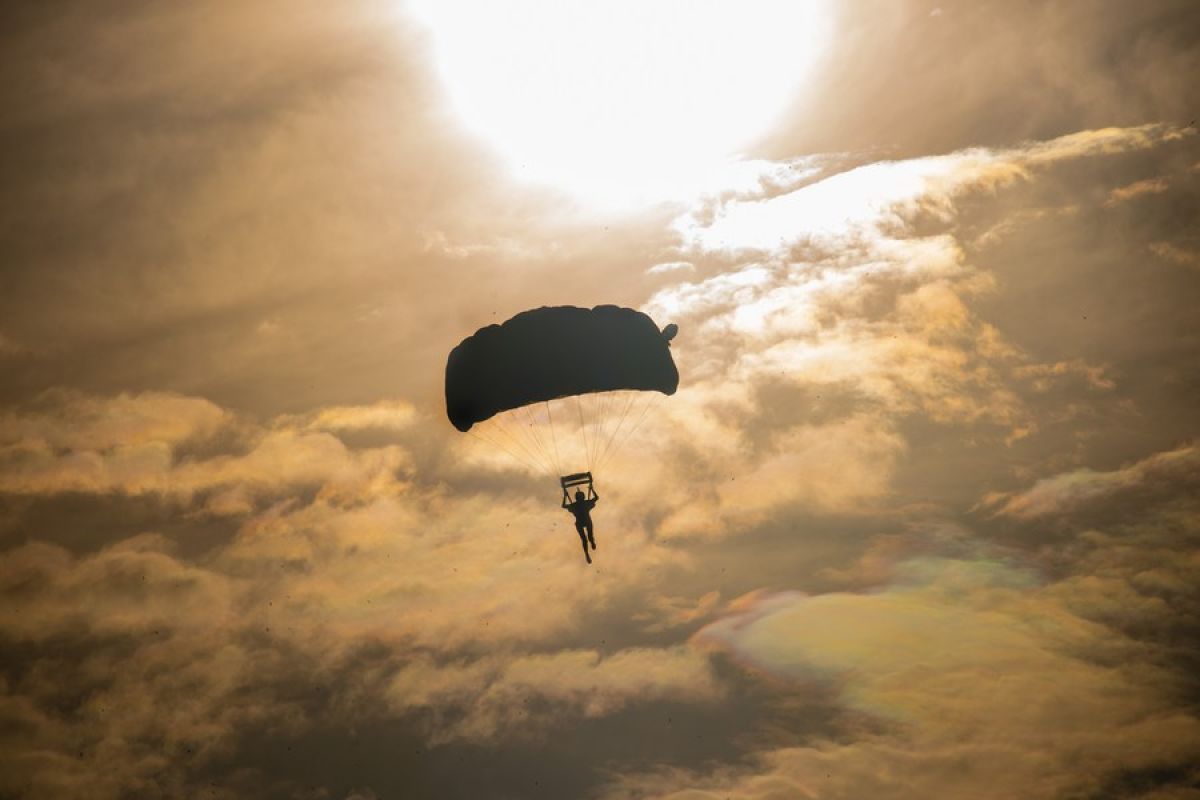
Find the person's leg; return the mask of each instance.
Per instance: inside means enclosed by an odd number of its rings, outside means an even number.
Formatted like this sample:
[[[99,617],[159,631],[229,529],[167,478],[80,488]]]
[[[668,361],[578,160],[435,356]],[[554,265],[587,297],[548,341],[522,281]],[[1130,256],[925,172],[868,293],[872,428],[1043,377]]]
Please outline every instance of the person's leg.
[[[594,531],[592,522],[589,520],[585,525],[586,528],[587,538],[590,543],[593,550],[595,550],[596,546],[594,536]]]
[[[589,551],[589,543],[582,524],[577,524],[576,527],[581,540],[582,547],[587,561],[590,565],[591,559]]]

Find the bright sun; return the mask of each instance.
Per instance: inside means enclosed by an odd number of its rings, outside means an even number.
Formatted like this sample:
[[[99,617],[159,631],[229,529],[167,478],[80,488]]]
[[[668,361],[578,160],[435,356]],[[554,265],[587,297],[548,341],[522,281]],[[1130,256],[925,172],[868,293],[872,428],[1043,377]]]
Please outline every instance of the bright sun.
[[[611,209],[686,197],[712,186],[737,158],[740,150],[764,133],[793,97],[828,36],[829,14],[826,0],[413,0],[409,5],[432,31],[439,72],[454,106],[466,124],[497,150],[520,179],[560,187],[583,199]]]

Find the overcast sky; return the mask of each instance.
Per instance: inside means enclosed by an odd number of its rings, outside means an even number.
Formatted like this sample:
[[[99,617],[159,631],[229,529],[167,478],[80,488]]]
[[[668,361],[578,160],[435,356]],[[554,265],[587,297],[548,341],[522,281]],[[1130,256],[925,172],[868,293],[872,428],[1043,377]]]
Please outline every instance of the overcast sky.
[[[6,4],[0,18],[0,622],[0,798],[669,798],[680,799],[1200,798],[1200,132],[1200,6],[1190,0],[1061,0],[561,3],[392,0],[171,3],[110,1]],[[442,392],[447,352],[478,328],[540,305],[627,305],[674,324],[680,392],[655,402],[597,477],[595,564],[585,564],[555,479],[448,424]]]

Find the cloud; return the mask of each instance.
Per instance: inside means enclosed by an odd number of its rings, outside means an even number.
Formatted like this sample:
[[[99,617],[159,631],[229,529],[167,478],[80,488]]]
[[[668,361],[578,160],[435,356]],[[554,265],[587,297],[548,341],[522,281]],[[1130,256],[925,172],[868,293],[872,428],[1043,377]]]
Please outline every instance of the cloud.
[[[1017,208],[991,225],[971,242],[974,249],[981,250],[1001,244],[1031,225],[1045,220],[1057,218],[1067,220],[1077,216],[1081,209],[1076,204],[1067,206],[1043,208]]]
[[[379,486],[396,485],[395,474],[407,466],[407,455],[396,446],[351,452],[337,438],[324,433],[306,434],[289,431],[265,433],[247,454],[192,461],[176,461],[168,443],[157,441],[131,446],[122,445],[105,451],[83,450],[59,454],[39,443],[9,447],[5,455],[8,466],[0,490],[16,494],[49,495],[70,492],[104,494],[114,492],[135,495],[152,494],[187,504],[199,493],[219,491],[249,498],[302,487],[319,487],[328,494],[351,497]],[[243,510],[243,503],[229,504],[219,496],[208,509],[217,513]]]
[[[1200,751],[1200,723],[1174,703],[1167,672],[1154,665],[1155,656],[1133,642],[1114,640],[1103,626],[1076,615],[1064,606],[1055,586],[1044,586],[1036,575],[1012,563],[977,556],[971,559],[920,558],[897,563],[894,583],[870,594],[835,593],[809,596],[794,592],[757,594],[732,606],[725,616],[696,633],[693,641],[730,654],[746,665],[790,682],[799,691],[815,682],[835,685],[844,704],[877,724],[858,726],[844,737],[757,752],[753,766],[691,771],[677,769],[623,776],[609,797],[721,798],[971,796],[976,797],[1049,796],[1087,786],[1099,791],[1114,775],[1194,762]]]
[[[340,406],[324,408],[317,412],[308,425],[308,429],[340,431],[355,431],[379,429],[405,430],[416,422],[417,412],[409,402],[391,401],[364,406]]]
[[[432,460],[420,462],[403,444],[354,447],[333,435],[385,429],[415,436],[414,411],[405,403],[331,407],[306,415],[282,415],[259,426],[198,398],[149,395],[108,398],[72,395],[70,404],[49,412],[6,417],[9,444],[0,488],[17,495],[53,496],[61,493],[151,495],[177,505],[180,512],[196,516],[229,514],[242,521],[235,537],[213,554],[207,568],[229,576],[288,568],[262,587],[294,599],[276,612],[307,631],[306,617],[337,595],[357,612],[339,621],[351,631],[392,638],[412,637],[431,646],[458,646],[468,641],[538,638],[571,625],[578,605],[601,606],[612,593],[644,579],[645,570],[686,561],[686,555],[654,545],[635,527],[609,539],[601,526],[598,539],[627,572],[578,588],[577,540],[556,507],[521,491],[502,494],[451,491]],[[60,586],[57,591],[74,604],[86,595]],[[398,621],[396,606],[422,610]],[[544,603],[546,597],[573,597],[572,602]],[[527,572],[538,578],[512,581]],[[169,540],[151,537],[164,548]]]
[[[1021,519],[1027,519],[1071,511],[1097,498],[1134,488],[1152,480],[1162,480],[1194,473],[1200,464],[1200,453],[1195,446],[1190,444],[1172,450],[1154,454],[1119,469],[1108,471],[1100,471],[1084,468],[1042,479],[1021,493],[993,495],[986,504],[998,507],[996,514]]]
[[[0,712],[6,721],[3,747],[9,762],[0,785],[7,792],[43,795],[114,797],[182,789],[187,764],[228,748],[231,735],[244,726],[271,720],[282,723],[296,716],[295,706],[282,697],[256,696],[252,685],[275,671],[278,682],[288,673],[276,652],[230,633],[255,627],[237,605],[239,581],[178,560],[162,538],[144,534],[112,545],[79,560],[59,548],[34,542],[7,552],[0,571],[0,596],[4,597],[0,636],[23,649],[23,665],[9,670],[0,695]]]
[[[10,548],[0,564],[0,640],[25,654],[0,685],[0,714],[11,732],[1,743],[15,764],[0,783],[1,791],[116,797],[191,786],[191,771],[225,759],[247,731],[266,727],[279,737],[382,718],[407,720],[430,743],[536,737],[575,720],[603,717],[644,702],[709,703],[722,694],[705,655],[687,647],[565,650],[550,643],[617,599],[649,589],[654,572],[686,560],[633,530],[598,537],[612,570],[582,565],[573,529],[524,496],[449,496],[444,485],[399,480],[394,448],[352,449],[313,425],[353,431],[397,420],[391,407],[357,410],[335,407],[330,414],[279,417],[264,429],[238,421],[239,440],[194,444],[194,426],[162,427],[153,414],[121,416],[145,445],[156,445],[169,457],[119,486],[150,486],[189,510],[213,512],[213,500],[194,495],[203,486],[247,494],[221,499],[243,520],[234,538],[197,561],[184,557],[185,546],[156,533],[141,533],[81,556],[39,541]],[[50,416],[17,419],[16,429],[42,431],[47,439],[83,446],[106,442],[107,422],[59,432],[71,422]],[[239,501],[276,487],[316,486],[313,494],[286,491],[268,506]],[[82,403],[105,422],[116,412],[99,397]],[[75,481],[75,491],[110,491],[114,483],[85,485]],[[171,457],[171,448],[187,442],[187,458]]]
[[[1061,361],[1050,364],[1033,364],[1017,367],[1013,373],[1018,377],[1031,379],[1034,387],[1037,391],[1045,391],[1051,387],[1053,379],[1073,375],[1081,376],[1093,389],[1106,390],[1114,389],[1116,383],[1108,376],[1105,366],[1091,365],[1079,359],[1068,361]]]
[[[684,501],[660,522],[657,535],[667,538],[725,535],[752,527],[789,506],[798,505],[826,512],[864,513],[873,507],[874,502],[887,496],[894,465],[906,447],[902,439],[868,417],[859,416],[825,426],[800,426],[777,434],[773,444],[774,454],[746,464],[734,458],[722,465],[729,477],[715,475],[711,492]]]
[[[327,408],[306,422],[284,417],[273,427],[259,430],[205,399],[158,393],[102,397],[68,393],[57,397],[49,410],[20,414],[9,411],[0,421],[0,456],[6,468],[0,476],[0,490],[16,494],[51,495],[65,492],[155,494],[187,505],[199,494],[216,492],[207,507],[213,513],[241,514],[250,509],[254,498],[298,487],[318,487],[325,495],[347,498],[398,486],[396,474],[410,467],[409,456],[398,446],[352,450],[326,430],[341,431],[375,427],[406,427],[412,420],[411,408],[399,404]],[[187,445],[211,439],[223,431],[240,435],[243,452],[188,454]]]
[[[711,703],[722,695],[706,655],[688,647],[526,652],[513,644],[546,638],[577,624],[582,614],[646,577],[646,563],[615,537],[605,548],[622,567],[617,576],[582,588],[573,540],[506,532],[512,509],[446,520],[382,500],[357,510],[333,509],[318,500],[312,507],[248,525],[241,540],[205,566],[183,562],[162,537],[144,534],[81,558],[38,542],[8,551],[0,569],[0,637],[23,648],[28,666],[0,690],[0,714],[6,721],[5,750],[15,767],[5,771],[4,790],[114,797],[151,792],[154,785],[188,785],[188,770],[225,758],[244,732],[262,726],[285,738],[319,726],[349,726],[408,716],[430,744],[535,739],[580,719],[603,717],[643,702]],[[56,654],[66,641],[86,655],[75,661]]]
[[[661,262],[646,269],[648,274],[663,274],[684,271],[690,272],[695,270],[695,265],[690,262],[684,261]]]
[[[1160,176],[1155,178],[1145,179],[1111,190],[1105,204],[1109,206],[1113,206],[1140,196],[1148,194],[1158,194],[1166,191],[1169,187],[1169,179]]]
[[[573,629],[583,609],[597,610],[649,580],[649,572],[686,562],[686,556],[653,543],[635,528],[625,527],[615,536],[601,526],[596,534],[605,559],[622,569],[581,583],[582,560],[573,528],[545,503],[519,497],[506,501],[486,496],[450,497],[438,488],[428,492],[414,489],[400,495],[385,495],[349,505],[323,500],[301,507],[280,506],[251,520],[220,557],[221,569],[235,575],[275,571],[270,591],[289,600],[275,605],[279,621],[318,637],[346,641],[369,637],[426,648],[449,649],[542,641]],[[314,620],[321,622],[321,632],[312,629]]]
[[[124,393],[109,397],[92,396],[70,391],[47,392],[42,398],[45,409],[22,414],[9,410],[0,415],[0,444],[11,446],[31,442],[57,449],[101,451],[119,447],[133,447],[156,443],[175,445],[190,438],[209,436],[230,419],[228,413],[208,400],[164,392]]]
[[[1152,253],[1161,258],[1180,265],[1196,268],[1200,268],[1200,253],[1169,242],[1161,241],[1151,243],[1149,248]]]
[[[144,534],[110,545],[92,556],[76,561],[62,548],[35,542],[7,551],[0,573],[0,591],[12,605],[4,609],[1,624],[6,635],[36,641],[59,636],[77,626],[95,635],[120,634],[147,634],[153,629],[203,629],[221,622],[232,612],[229,579],[198,567],[182,564],[171,555],[169,545],[160,535]]]
[[[717,608],[720,600],[720,591],[712,590],[693,600],[685,597],[660,596],[651,599],[649,609],[635,613],[634,618],[643,623],[643,628],[648,632],[654,633],[689,625],[706,618]]]
[[[603,657],[594,651],[565,651],[459,664],[437,665],[424,660],[404,667],[391,680],[386,697],[398,710],[429,706],[443,710],[454,705],[466,711],[461,721],[433,734],[435,742],[461,738],[483,742],[499,736],[540,736],[564,718],[609,716],[627,705],[654,700],[713,702],[722,694],[706,657],[688,646],[665,649],[626,649]]]
[[[973,148],[946,155],[868,164],[843,171],[775,197],[734,199],[721,207],[711,221],[687,215],[676,222],[687,246],[703,252],[785,252],[797,243],[831,241],[878,236],[918,209],[946,216],[954,213],[954,201],[967,192],[994,191],[1016,181],[1032,179],[1032,170],[1046,168],[1060,162],[1152,148],[1174,138],[1193,135],[1190,129],[1156,125],[1134,127],[1083,131],[1017,148],[995,149]]]
[[[893,466],[909,446],[904,431],[919,420],[962,431],[973,446],[989,440],[1011,447],[1042,432],[1053,435],[1069,420],[1097,415],[1096,407],[1079,392],[1115,392],[1118,373],[1112,364],[1078,356],[1045,358],[1056,350],[1041,344],[1041,354],[1017,344],[1019,328],[994,324],[985,310],[1002,306],[1002,272],[989,268],[996,256],[979,259],[975,241],[1001,251],[1014,245],[996,230],[997,213],[980,213],[979,205],[1005,209],[1009,196],[1048,191],[1076,171],[1174,146],[1191,138],[1190,130],[1158,124],[1089,130],[1006,148],[972,148],[944,155],[855,166],[826,165],[833,172],[778,189],[714,200],[677,219],[682,252],[697,269],[658,289],[644,307],[652,316],[677,322],[682,332],[672,345],[688,381],[670,404],[668,429],[641,438],[641,445],[676,454],[666,471],[712,487],[704,493],[673,486],[665,498],[673,508],[656,522],[656,533],[668,537],[722,536],[760,524],[769,516],[800,508],[821,513],[878,512],[892,492]],[[1024,225],[1068,224],[1084,212],[1075,205],[1041,205]]]
[[[807,91],[824,101],[779,135],[776,161],[743,159],[695,184],[708,194],[671,224],[679,205],[625,220],[584,219],[559,199],[508,184],[482,146],[453,129],[419,60],[426,45],[389,1],[339,9],[269,3],[203,20],[190,7],[20,10],[3,54],[30,77],[9,87],[6,264],[0,358],[8,358],[0,427],[0,741],[0,795],[291,797],[536,794],[526,777],[554,797],[588,796],[610,778],[629,796],[1116,796],[1195,783],[1196,532],[1191,459],[1114,463],[1194,438],[1189,265],[1195,135],[1146,121],[1181,119],[1197,55],[1180,43],[1180,3],[1100,15],[1066,4],[964,4],[937,15],[903,1],[842,5],[827,71]],[[640,306],[683,327],[673,346],[684,379],[676,396],[662,399],[604,475],[597,563],[588,569],[554,489],[452,437],[438,404],[444,355],[463,332],[522,308],[589,297]],[[967,506],[1016,477],[1025,488],[987,505],[1030,504],[963,527]],[[666,705],[690,715],[686,732],[642,724]],[[545,789],[553,773],[573,775],[568,789]],[[794,157],[814,141],[831,154]]]

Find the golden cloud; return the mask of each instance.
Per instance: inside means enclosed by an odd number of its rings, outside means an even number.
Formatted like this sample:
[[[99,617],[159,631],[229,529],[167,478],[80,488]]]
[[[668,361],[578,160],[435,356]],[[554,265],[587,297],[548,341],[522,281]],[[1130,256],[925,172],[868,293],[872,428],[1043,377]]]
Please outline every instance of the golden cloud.
[[[1063,473],[1042,479],[1025,491],[1013,494],[996,494],[987,499],[986,504],[998,508],[995,514],[1025,519],[1072,510],[1096,498],[1134,487],[1151,479],[1182,475],[1194,472],[1200,464],[1200,452],[1195,445],[1187,445],[1172,450],[1154,454],[1119,469],[1108,471],[1098,471],[1086,468]]]
[[[970,796],[984,798],[1054,795],[1092,776],[1096,786],[1115,769],[1135,770],[1195,761],[1200,754],[1200,723],[1179,708],[1161,682],[1169,673],[1152,665],[1153,657],[1133,644],[1113,640],[1106,628],[1068,611],[1056,587],[1040,587],[1034,576],[1000,560],[925,559],[898,563],[895,582],[884,591],[867,594],[757,594],[696,634],[695,642],[730,653],[751,666],[794,681],[831,681],[849,706],[884,722],[877,733],[861,734],[848,742],[825,741],[759,752],[752,767],[724,767],[709,772],[674,770],[623,776],[608,797],[727,798]],[[1137,670],[1113,660],[1115,647],[1125,659],[1138,659]]]

